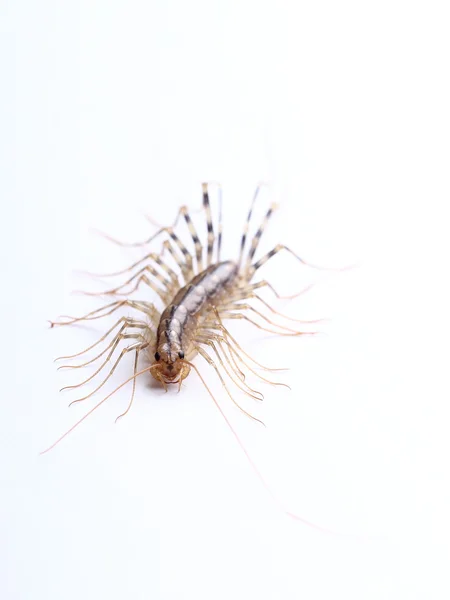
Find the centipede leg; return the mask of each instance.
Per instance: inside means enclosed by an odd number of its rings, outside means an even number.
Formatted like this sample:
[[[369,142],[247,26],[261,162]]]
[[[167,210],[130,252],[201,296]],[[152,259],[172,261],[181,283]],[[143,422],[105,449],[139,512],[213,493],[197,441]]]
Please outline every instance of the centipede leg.
[[[126,347],[122,349],[121,353],[114,364],[109,373],[99,386],[87,395],[85,397],[77,399],[71,402],[69,406],[78,402],[84,401],[92,396],[99,390],[103,387],[103,386],[109,379],[112,375],[125,354],[135,349],[140,345],[143,345],[147,343],[142,338],[142,334],[122,334],[122,339],[140,339],[139,344],[134,344],[130,346]],[[117,347],[118,341],[114,346],[113,351]],[[102,367],[103,368],[107,362],[106,360]]]
[[[66,359],[66,360],[70,359],[75,358],[89,351],[102,342],[119,324],[134,323],[138,324],[144,328],[147,327],[146,323],[127,317],[121,317],[99,340],[87,348],[75,354],[56,358],[55,361]],[[105,353],[109,346],[97,356],[89,361],[83,364],[77,365],[63,365],[57,368],[59,369],[66,368],[79,368],[88,365],[96,360]]]
[[[212,336],[212,338],[199,336],[196,340],[211,347],[218,359],[220,364],[232,382],[242,391],[251,397],[255,399],[260,401],[264,398],[262,394],[258,391],[251,388],[238,376],[239,381],[235,380],[230,373],[219,352],[214,342],[215,336]],[[223,351],[226,362],[228,362],[232,370],[233,369],[232,365],[227,356]]]
[[[146,348],[147,348],[148,344],[144,344],[137,347],[136,350],[134,363],[134,367],[132,385],[132,392],[130,400],[128,405],[125,411],[118,416],[115,420],[116,423],[121,418],[125,416],[130,410],[133,403],[135,393],[136,385],[136,381],[138,362],[140,352]]]
[[[207,362],[216,372],[221,382],[229,397],[235,406],[251,419],[256,421],[264,425],[264,423],[243,409],[236,401],[231,394],[218,368],[213,360],[207,352],[199,345],[195,345],[196,350]]]
[[[207,182],[202,184],[203,200],[203,205],[205,210],[207,223],[207,266],[210,266],[212,262],[214,243],[215,239],[214,232],[210,202],[209,199],[208,186]]]

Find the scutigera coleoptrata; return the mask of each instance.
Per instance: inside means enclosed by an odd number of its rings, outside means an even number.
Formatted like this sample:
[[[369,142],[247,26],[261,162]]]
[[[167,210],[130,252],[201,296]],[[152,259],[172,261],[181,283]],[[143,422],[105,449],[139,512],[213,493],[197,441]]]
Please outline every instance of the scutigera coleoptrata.
[[[150,252],[124,270],[108,274],[119,276],[137,269],[125,282],[101,294],[128,297],[143,283],[159,296],[163,309],[159,311],[154,303],[142,300],[117,300],[78,318],[66,317],[65,321],[51,322],[51,327],[101,319],[126,306],[144,314],[144,318],[122,317],[96,342],[80,352],[59,359],[71,359],[82,355],[96,347],[115,331],[115,336],[99,354],[87,362],[77,365],[64,365],[59,368],[81,368],[106,357],[92,375],[80,383],[65,388],[78,388],[95,378],[110,362],[121,341],[134,340],[123,348],[104,379],[91,393],[75,400],[71,404],[87,400],[102,388],[113,374],[123,357],[129,352],[134,352],[134,374],[100,401],[43,453],[51,449],[63,439],[116,392],[128,383],[132,382],[131,398],[125,411],[117,417],[116,421],[128,413],[134,400],[137,377],[148,372],[167,390],[167,384],[178,384],[178,391],[192,369],[196,372],[263,484],[267,486],[248,453],[197,367],[192,361],[198,355],[215,371],[230,400],[246,415],[257,422],[263,423],[243,408],[233,397],[225,380],[230,381],[245,394],[256,400],[263,400],[262,394],[247,384],[244,369],[263,381],[275,386],[285,386],[284,382],[272,381],[259,373],[257,369],[268,371],[283,370],[263,366],[246,352],[224,324],[226,320],[244,320],[265,332],[287,336],[311,335],[316,332],[302,331],[274,322],[260,310],[248,302],[255,299],[273,314],[284,316],[258,295],[257,290],[267,286],[277,297],[282,298],[266,279],[251,283],[259,269],[283,249],[291,254],[302,264],[313,267],[284,245],[278,244],[259,259],[255,260],[260,240],[276,207],[272,203],[250,242],[248,233],[259,188],[255,192],[240,241],[238,261],[221,261],[222,226],[220,197],[217,237],[215,233],[207,183],[203,185],[203,206],[206,216],[207,243],[204,249],[186,206],[181,207],[172,227],[163,227],[143,242],[126,245],[145,246],[164,234],[169,238],[163,241],[161,254]],[[195,251],[195,258],[175,232],[180,217],[184,217]],[[152,364],[138,371],[139,357],[145,352]],[[165,250],[170,254],[174,267],[163,258]],[[300,323],[317,323],[318,319],[307,321],[284,317]]]

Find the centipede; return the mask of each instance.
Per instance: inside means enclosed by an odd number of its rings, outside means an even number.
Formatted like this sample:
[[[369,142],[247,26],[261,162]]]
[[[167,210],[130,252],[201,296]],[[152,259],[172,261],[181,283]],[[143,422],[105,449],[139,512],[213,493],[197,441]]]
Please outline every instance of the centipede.
[[[322,319],[302,320],[284,315],[262,297],[259,291],[266,287],[277,300],[300,296],[309,290],[309,286],[290,296],[282,296],[268,280],[259,276],[263,266],[281,252],[292,255],[299,265],[316,269],[322,268],[308,262],[287,246],[280,243],[258,258],[257,254],[261,239],[277,205],[270,204],[254,234],[250,235],[255,207],[262,185],[257,186],[243,227],[236,260],[223,260],[221,256],[223,232],[222,221],[222,187],[217,185],[217,218],[213,219],[210,197],[212,183],[202,183],[202,209],[206,224],[205,236],[199,236],[190,211],[186,205],[181,206],[172,225],[160,228],[144,241],[128,243],[120,241],[106,234],[101,234],[116,245],[143,248],[143,256],[125,269],[111,273],[96,275],[124,277],[124,281],[113,288],[98,293],[90,292],[86,294],[107,296],[115,299],[80,317],[61,316],[59,321],[50,321],[51,328],[101,320],[123,309],[132,310],[133,316],[122,316],[93,344],[79,352],[56,359],[70,362],[59,367],[63,369],[76,369],[91,365],[97,366],[93,374],[79,383],[65,388],[81,388],[101,376],[101,382],[85,396],[73,400],[71,404],[83,402],[98,394],[113,375],[123,358],[130,353],[134,356],[133,373],[87,412],[67,431],[40,454],[48,453],[123,386],[131,384],[131,393],[128,404],[116,421],[125,416],[131,409],[135,396],[137,379],[144,375],[152,377],[167,391],[169,385],[178,385],[178,392],[192,371],[197,375],[237,441],[256,474],[271,495],[275,498],[202,373],[201,365],[214,371],[228,399],[247,417],[263,425],[262,421],[241,406],[232,393],[234,387],[258,402],[263,399],[263,394],[248,383],[248,374],[265,384],[290,387],[285,383],[272,380],[270,373],[284,369],[265,366],[250,355],[229,328],[229,321],[244,321],[256,328],[270,334],[295,337],[314,335],[316,331],[305,331],[274,321],[279,318],[303,324],[316,324]],[[101,348],[103,343],[103,349],[89,360],[75,365],[71,361]],[[152,297],[148,299],[133,300],[133,293],[143,290]],[[184,242],[179,230],[183,221],[188,242]],[[321,528],[283,509],[290,516],[315,527]],[[159,252],[149,250],[158,240],[161,245]],[[143,358],[147,364],[142,369],[139,365]]]

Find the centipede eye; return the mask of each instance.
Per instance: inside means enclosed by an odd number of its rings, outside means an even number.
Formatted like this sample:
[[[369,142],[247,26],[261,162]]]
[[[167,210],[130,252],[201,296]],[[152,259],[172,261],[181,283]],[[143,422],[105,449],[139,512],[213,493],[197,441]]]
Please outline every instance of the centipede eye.
[[[184,359],[185,356],[184,351],[180,351],[178,354],[178,355],[180,359]]]
[[[154,356],[156,361],[159,361],[161,357],[159,352],[156,352]]]

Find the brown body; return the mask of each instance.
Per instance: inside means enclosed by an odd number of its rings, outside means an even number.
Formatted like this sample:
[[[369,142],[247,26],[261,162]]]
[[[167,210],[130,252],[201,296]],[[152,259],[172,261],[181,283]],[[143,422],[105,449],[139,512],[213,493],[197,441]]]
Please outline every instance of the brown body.
[[[198,328],[215,306],[221,303],[233,287],[238,271],[237,265],[229,260],[211,265],[197,275],[185,286],[181,288],[163,312],[157,329],[155,359],[155,367],[152,371],[153,376],[163,383],[174,383],[182,380],[189,374],[189,366],[184,363],[184,359],[191,360],[196,352],[194,345]]]

